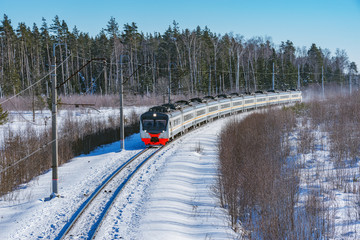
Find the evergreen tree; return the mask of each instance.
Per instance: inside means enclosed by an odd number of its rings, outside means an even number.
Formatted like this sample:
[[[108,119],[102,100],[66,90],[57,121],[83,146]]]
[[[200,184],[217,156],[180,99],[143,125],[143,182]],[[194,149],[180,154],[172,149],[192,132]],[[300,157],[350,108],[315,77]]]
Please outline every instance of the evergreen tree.
[[[319,83],[321,79],[321,75],[323,63],[323,55],[321,51],[316,45],[317,44],[312,44],[308,52],[308,59],[307,63],[308,79],[309,83]]]
[[[74,27],[71,33],[66,22],[56,15],[49,26],[43,17],[40,29],[34,24],[31,29],[21,22],[15,31],[8,16],[4,15],[0,23],[0,96],[11,95],[26,88],[39,79],[49,73],[53,58],[53,43],[62,42],[56,49],[57,64],[60,64],[57,73],[59,83],[93,58],[106,58],[108,64],[104,67],[103,63],[93,62],[60,89],[60,93],[82,93],[90,88],[96,78],[97,93],[111,94],[118,92],[119,79],[131,76],[124,84],[125,92],[163,94],[167,90],[168,80],[171,74],[171,89],[173,93],[194,94],[214,94],[222,92],[263,90],[271,88],[272,82],[273,62],[275,66],[275,89],[295,88],[297,84],[298,66],[300,66],[300,76],[304,84],[320,83],[323,66],[326,82],[343,83],[348,80],[349,74],[356,75],[357,65],[349,62],[346,53],[342,50],[337,50],[333,58],[328,50],[323,50],[314,44],[308,49],[296,49],[290,40],[283,42],[277,47],[268,37],[265,41],[260,37],[251,38],[247,40],[231,33],[222,35],[216,34],[206,27],[180,30],[179,25],[175,20],[164,33],[142,34],[135,22],[124,24],[121,32],[114,17],[111,17],[105,28],[94,38]],[[47,79],[25,93],[33,96],[43,94],[49,95],[49,80]]]
[[[294,47],[292,42],[288,40],[286,43],[282,43],[280,47],[282,54],[282,77],[282,81],[284,84],[284,88],[288,89],[292,88],[296,88],[297,80],[297,68],[295,65],[295,47]]]
[[[17,42],[17,37],[11,25],[11,21],[7,15],[4,15],[4,19],[1,23],[0,28],[0,32],[2,47],[1,46],[2,56],[2,70],[3,72],[1,82],[2,87],[4,94],[11,94],[20,90],[21,85],[21,81],[18,69],[19,69],[16,53],[17,47],[18,49]]]
[[[119,35],[119,26],[114,17],[111,17],[111,18],[108,23],[106,30],[111,38],[112,38]]]
[[[351,62],[349,66],[349,71],[350,69],[351,74],[355,74],[358,73],[357,66],[355,62]]]
[[[7,122],[8,112],[3,110],[2,106],[0,104],[0,125],[2,125]]]

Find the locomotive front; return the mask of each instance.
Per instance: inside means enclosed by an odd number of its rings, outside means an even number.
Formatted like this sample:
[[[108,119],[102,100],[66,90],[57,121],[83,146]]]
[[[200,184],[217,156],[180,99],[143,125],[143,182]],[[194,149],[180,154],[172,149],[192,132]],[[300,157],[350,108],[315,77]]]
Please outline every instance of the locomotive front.
[[[150,111],[141,115],[140,120],[140,133],[142,141],[148,146],[165,145],[169,140],[169,136],[168,123],[169,119],[168,115],[160,112],[156,112]]]

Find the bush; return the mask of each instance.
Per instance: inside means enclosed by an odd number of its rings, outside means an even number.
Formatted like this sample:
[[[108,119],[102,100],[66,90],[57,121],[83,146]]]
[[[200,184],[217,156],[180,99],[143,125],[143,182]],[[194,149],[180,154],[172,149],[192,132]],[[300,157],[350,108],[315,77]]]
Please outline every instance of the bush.
[[[289,162],[287,158],[289,154],[289,140],[285,133],[295,126],[295,119],[291,111],[272,110],[266,113],[256,113],[252,114],[242,121],[232,121],[224,128],[220,137],[219,150],[219,179],[217,188],[222,205],[228,209],[233,229],[237,230],[240,223],[247,231],[249,238],[260,239],[285,239],[290,236],[295,227],[294,218],[298,179],[296,169],[288,167]]]
[[[4,145],[0,150],[0,196],[1,196],[11,191],[19,185],[27,182],[47,170],[51,167],[51,143],[51,129],[48,129],[41,133],[37,133],[32,125],[28,125],[24,131],[16,133],[12,133],[9,129],[9,134],[4,141]],[[98,146],[114,142],[119,140],[120,133],[119,120],[112,121],[98,120],[90,118],[83,122],[75,119],[70,112],[64,121],[64,125],[59,130],[59,164],[63,164],[74,157],[82,154],[86,154],[93,150]],[[132,125],[129,124],[125,126],[125,137],[138,131],[139,127],[139,121],[135,121],[137,115],[133,112],[132,117]]]

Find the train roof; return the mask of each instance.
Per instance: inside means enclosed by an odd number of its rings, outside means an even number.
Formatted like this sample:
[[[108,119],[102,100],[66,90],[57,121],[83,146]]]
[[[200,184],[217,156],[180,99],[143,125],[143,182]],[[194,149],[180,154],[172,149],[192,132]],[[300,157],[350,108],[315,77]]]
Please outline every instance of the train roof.
[[[236,98],[239,97],[248,98],[256,96],[270,94],[270,95],[277,94],[285,94],[291,91],[301,91],[296,89],[290,89],[292,90],[280,91],[276,90],[260,91],[253,92],[253,93],[249,92],[245,92],[241,94],[236,93],[232,93],[228,95],[224,94],[220,94],[214,97],[215,96],[206,96],[202,98],[196,97],[197,98],[192,98],[189,100],[181,100],[177,101],[174,103],[169,103],[158,106],[151,107],[148,112],[168,113],[175,112],[178,110],[184,109],[184,110],[191,106],[195,106],[200,104],[207,103],[212,104],[217,102],[218,101],[222,102],[226,99]]]
[[[190,99],[190,102],[195,103],[204,103],[207,101],[204,99],[202,99],[198,97],[196,98],[194,98]]]
[[[225,99],[223,98],[228,98],[229,96],[225,94],[221,94],[217,95],[218,100],[219,99],[222,98]]]
[[[207,96],[203,97],[204,100],[209,101],[213,101],[217,100],[217,98],[212,96]]]

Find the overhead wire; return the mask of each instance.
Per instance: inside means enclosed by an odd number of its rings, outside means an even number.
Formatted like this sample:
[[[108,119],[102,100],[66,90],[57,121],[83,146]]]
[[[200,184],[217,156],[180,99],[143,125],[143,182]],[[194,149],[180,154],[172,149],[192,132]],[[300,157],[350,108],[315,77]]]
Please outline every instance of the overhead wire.
[[[17,112],[19,112],[14,104],[11,100],[16,97],[21,95],[42,81],[56,70],[54,69],[41,78],[37,81],[18,93],[7,99],[1,102],[0,103],[1,104],[9,102],[14,106]],[[43,149],[56,140],[53,140],[43,145],[39,148],[33,152],[4,168],[0,172],[1,173],[15,166]],[[169,68],[154,67],[153,65],[145,64],[134,64],[139,67],[130,75],[124,83],[130,79],[142,66],[147,66],[146,71],[153,70],[169,70]],[[75,100],[75,104],[84,96],[91,90],[94,88],[93,84],[96,80],[100,78],[101,74],[106,70],[102,69],[91,85],[86,91],[86,92]],[[299,73],[283,73],[261,72],[257,72],[249,71],[253,74],[280,75],[296,75]],[[238,73],[240,74],[249,73],[244,71],[240,72],[234,71],[227,71],[224,70],[216,72],[220,73],[231,73],[233,74]],[[56,69],[63,65],[70,57],[71,53],[63,62],[58,65]],[[300,72],[303,74],[320,74],[322,73],[304,72]],[[27,120],[24,116],[22,116],[25,120],[32,124],[39,125]],[[204,71],[199,70],[195,72],[208,73],[209,71]],[[331,74],[334,75],[342,75],[340,74]],[[75,56],[82,59],[87,59]],[[111,63],[105,63],[109,65]],[[117,65],[112,63],[111,65]],[[125,64],[124,62],[120,64]],[[210,70],[211,72],[215,70]]]
[[[85,94],[83,94],[76,99],[75,100],[73,104],[75,105],[76,104],[80,104],[80,105],[82,104],[78,103],[78,100],[85,96],[88,93],[92,90],[94,86],[94,82],[100,78],[101,74],[104,72],[104,69],[103,69],[94,80],[94,81],[93,80],[90,86],[84,93]],[[61,106],[61,103],[60,104]]]
[[[238,71],[240,72],[235,71],[221,70],[216,70],[217,73],[221,73],[230,74],[228,73],[234,74],[238,74],[236,73],[242,74],[246,73],[247,74],[256,74],[271,75],[275,74],[276,75],[282,75],[289,76],[293,75],[297,76],[299,73],[297,72],[292,73],[268,72],[248,71]],[[149,68],[153,70],[162,70],[167,71],[170,69],[167,67],[158,67],[150,66]],[[304,71],[300,71],[300,75],[301,74],[316,74],[320,75],[323,73],[319,72],[314,72]],[[323,75],[339,76],[343,76],[346,74],[328,73],[327,73]],[[209,73],[209,70],[197,70],[194,72],[199,73]],[[105,63],[108,65],[117,65],[114,63]],[[139,66],[144,65],[145,64],[136,63],[138,64],[133,64]],[[128,64],[126,63],[118,63],[122,65]],[[211,72],[215,72],[215,70],[210,70]]]
[[[57,66],[57,68],[51,71],[40,79],[20,92],[0,103],[1,104],[8,102],[9,102],[14,106],[16,110],[24,120],[30,123],[36,125],[40,125],[26,119],[17,109],[13,102],[11,100],[14,98],[19,96],[36,85],[42,81],[51,74],[68,60],[71,55],[71,53],[64,61]],[[0,173],[4,172],[11,168],[15,166],[32,156],[38,152],[42,150],[50,144],[54,142],[56,140],[52,140],[42,146],[33,152],[22,158],[16,161],[10,165],[0,170]],[[100,77],[104,70],[104,68],[99,74],[92,82],[91,86],[89,87],[85,93],[85,94],[92,90],[94,86],[94,82]],[[85,95],[81,95],[77,100],[74,101],[76,102],[82,97]]]
[[[39,148],[33,152],[22,158],[18,160],[6,167],[2,169],[0,169],[0,173],[4,172],[13,167],[14,167],[25,160],[32,156],[38,152],[42,150],[49,145],[55,141],[56,140],[53,140],[51,141],[47,143],[46,143]]]
[[[42,126],[45,124],[38,124],[27,119],[23,115],[17,108],[15,104],[11,101],[11,99],[8,101],[11,103],[15,110],[15,112],[19,114],[19,117],[20,115],[23,120],[24,118],[24,121],[29,123],[33,125]]]
[[[23,115],[17,108],[13,102],[11,101],[13,98],[21,96],[23,93],[33,87],[39,83],[55,71],[55,69],[54,69],[47,74],[36,82],[32,84],[25,89],[9,98],[0,103],[1,104],[8,102],[10,102],[15,109],[15,112],[19,114],[25,121],[33,125],[41,126],[46,124],[38,124],[34,122],[27,120]],[[71,55],[71,53],[67,58],[56,67],[56,70],[62,65],[66,62]],[[94,81],[98,80],[100,76],[104,71],[104,68],[95,79]],[[85,93],[85,94],[89,92],[93,87],[93,82],[91,86]],[[76,101],[77,102],[80,98],[84,96],[85,95],[81,95]],[[53,115],[49,116],[52,117],[52,116]],[[61,103],[60,104],[61,106]]]
[[[40,79],[34,83],[28,86],[28,87],[16,94],[15,94],[9,98],[5,99],[4,101],[0,102],[0,105],[7,102],[12,99],[18,96],[23,94],[23,93],[27,91],[42,81],[56,70],[70,58],[71,54],[65,59],[65,60],[58,65],[56,69],[54,69],[49,72],[44,76]]]
[[[46,124],[38,124],[34,122],[27,120],[23,115],[16,107],[15,105],[11,100],[22,95],[23,93],[32,88],[36,85],[38,84],[51,74],[54,72],[66,62],[71,56],[71,53],[67,58],[62,61],[57,67],[49,72],[44,76],[34,83],[30,85],[26,88],[18,93],[9,98],[6,99],[2,102],[0,102],[0,105],[4,103],[9,102],[12,104],[15,109],[15,113],[16,112],[27,122],[33,125],[41,126]]]
[[[21,162],[27,159],[43,149],[55,141],[56,140],[52,140],[38,148],[38,149],[24,157],[16,161],[10,165],[2,169],[0,169],[0,173],[4,172],[9,169],[17,165]],[[93,86],[93,84],[86,92],[86,93],[90,91]],[[97,79],[98,78],[99,78],[102,72],[98,75]],[[82,96],[77,99],[78,101]],[[29,122],[34,124],[34,123],[27,120]],[[22,116],[25,120],[27,119]],[[10,99],[9,101],[12,103]],[[36,124],[34,125],[38,125],[40,124]]]

